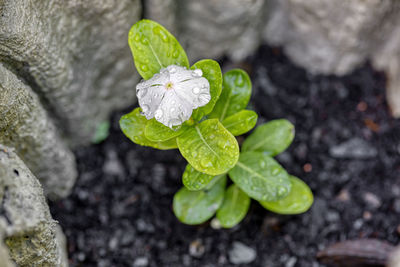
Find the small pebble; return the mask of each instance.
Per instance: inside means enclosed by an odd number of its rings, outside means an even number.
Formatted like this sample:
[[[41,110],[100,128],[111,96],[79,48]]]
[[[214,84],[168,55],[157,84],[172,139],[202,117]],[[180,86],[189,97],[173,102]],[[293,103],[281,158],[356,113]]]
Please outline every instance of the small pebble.
[[[381,202],[380,198],[376,195],[370,192],[367,192],[363,194],[363,198],[367,205],[368,204],[371,208],[375,208],[375,209],[380,207],[382,203]]]
[[[363,219],[367,221],[369,221],[372,217],[372,216],[371,212],[367,211],[364,211],[363,214]]]
[[[135,259],[133,265],[133,267],[144,267],[148,266],[148,259],[145,257],[139,257]]]
[[[373,158],[377,156],[378,152],[375,148],[364,140],[360,138],[356,137],[337,145],[330,148],[329,152],[332,157],[342,159],[348,158],[349,159],[368,159]]]
[[[256,257],[256,251],[252,248],[240,242],[236,241],[234,241],[232,247],[228,253],[229,257],[229,261],[233,264],[246,264],[250,263],[254,261]]]
[[[350,200],[350,195],[348,190],[346,189],[342,189],[337,196],[337,198],[339,201],[346,202]]]
[[[189,250],[189,254],[193,257],[199,258],[202,257],[205,251],[205,248],[201,240],[199,239],[197,239],[190,243]]]

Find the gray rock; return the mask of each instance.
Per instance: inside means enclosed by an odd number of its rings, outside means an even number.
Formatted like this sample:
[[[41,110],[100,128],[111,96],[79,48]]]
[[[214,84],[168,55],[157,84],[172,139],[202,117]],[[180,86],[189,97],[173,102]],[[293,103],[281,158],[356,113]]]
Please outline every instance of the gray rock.
[[[245,264],[250,263],[254,261],[257,255],[255,250],[253,248],[249,247],[241,242],[235,241],[232,246],[228,253],[229,257],[229,261],[233,264]]]
[[[105,121],[111,110],[123,107],[133,103],[135,91],[134,87],[138,77],[134,69],[134,65],[127,41],[127,35],[130,28],[140,17],[141,11],[141,5],[139,0],[123,0],[119,1],[107,0],[86,1],[82,0],[55,1],[43,0],[26,1],[22,0],[2,0],[0,6],[0,60],[34,89],[51,116],[54,117],[63,134],[74,144],[83,144],[89,142],[94,134],[96,126]]]
[[[368,59],[370,59],[375,67],[386,72],[388,76],[387,93],[387,99],[395,116],[400,117],[400,2],[396,0],[377,1],[373,0],[336,1],[324,0],[270,0],[267,8],[269,12],[263,34],[264,40],[273,45],[282,45],[285,51],[292,60],[299,65],[314,73],[333,74],[342,75],[350,72]]]
[[[41,105],[39,99],[32,91],[30,87],[26,85],[0,63],[0,144],[6,145],[15,148],[15,151],[42,183],[46,194],[52,198],[64,197],[69,193],[77,176],[74,157],[61,139],[54,125]]]
[[[23,162],[11,149],[0,145],[0,211],[0,228],[4,233],[6,238],[5,242],[9,249],[11,258],[15,261],[18,266],[68,266],[64,243],[65,243],[57,229],[57,223],[51,217],[49,209],[40,184]]]
[[[388,262],[387,267],[400,267],[400,246],[397,246],[391,254],[390,254]]]
[[[145,257],[140,257],[136,258],[133,264],[133,267],[144,267],[148,266],[148,262],[149,262],[147,258]]]
[[[377,156],[378,152],[375,148],[362,139],[355,137],[345,142],[330,148],[329,152],[332,157],[339,158],[364,159],[372,158]]]
[[[1,228],[0,231],[0,267],[15,267],[15,265],[12,261],[10,255],[8,247],[5,244],[3,240],[4,240],[4,234]]]
[[[192,59],[212,58],[213,59],[226,55],[230,56],[234,60],[239,60],[243,59],[257,48],[260,43],[261,38],[259,33],[262,25],[262,18],[264,14],[264,0],[205,0],[201,1],[195,0],[185,0],[179,8],[181,11],[178,18],[180,28],[179,35],[179,39],[187,50],[188,55]]]
[[[365,192],[362,196],[365,203],[370,207],[375,209],[379,208],[382,204],[382,202],[380,198],[376,195],[370,192]]]
[[[146,0],[145,18],[151,19],[161,24],[171,32],[174,36],[178,36],[178,28],[183,25],[179,25],[179,17],[184,14],[180,14],[182,8],[177,8],[186,2],[177,3],[179,2],[175,0]]]

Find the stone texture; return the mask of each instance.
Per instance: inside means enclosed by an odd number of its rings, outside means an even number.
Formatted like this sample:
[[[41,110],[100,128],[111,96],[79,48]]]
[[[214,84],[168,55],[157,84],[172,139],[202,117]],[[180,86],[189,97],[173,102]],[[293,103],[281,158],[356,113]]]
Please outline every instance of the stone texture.
[[[388,262],[387,267],[400,267],[400,246],[398,246],[391,254]]]
[[[29,84],[40,97],[41,101],[62,130],[63,135],[70,139],[72,144],[83,144],[89,142],[93,135],[98,124],[106,120],[112,109],[120,108],[133,103],[135,92],[133,88],[138,77],[134,69],[133,61],[128,47],[127,36],[129,29],[141,16],[141,5],[139,0],[96,0],[92,1],[78,0],[58,0],[52,1],[34,0],[30,1],[18,0],[2,0],[0,6],[0,60],[6,63],[8,67],[15,72]]]
[[[37,176],[43,185],[45,191],[51,198],[64,197],[69,193],[77,176],[74,157],[59,136],[53,124],[49,118],[46,112],[41,105],[39,99],[32,91],[30,87],[26,85],[0,63],[0,144],[6,145],[15,148],[16,153],[23,159],[32,172]]]
[[[220,57],[226,55],[236,61],[243,59],[254,51],[260,43],[261,38],[259,31],[262,25],[262,17],[264,14],[264,0],[205,0],[201,1],[195,0],[187,0],[182,2],[179,8],[180,10],[178,19],[179,23],[179,41],[181,41],[192,61],[197,59],[208,58],[215,59]]]
[[[15,261],[18,266],[67,266],[64,248],[60,245],[62,241],[57,236],[57,224],[51,217],[42,188],[39,182],[25,165],[11,149],[0,145],[0,229],[4,232],[6,237],[5,242],[9,249],[11,258]]]
[[[9,251],[8,247],[6,246],[3,240],[4,240],[4,234],[1,228],[0,231],[0,267],[15,267],[15,265],[12,261],[9,254],[10,254]]]
[[[367,60],[372,60],[372,64],[378,69],[386,72],[388,76],[388,85],[387,98],[394,116],[400,117],[400,2],[396,0],[363,0],[347,1],[313,0],[271,0],[267,7],[269,14],[263,34],[265,40],[270,44],[283,46],[286,53],[294,62],[313,73],[345,75]]]

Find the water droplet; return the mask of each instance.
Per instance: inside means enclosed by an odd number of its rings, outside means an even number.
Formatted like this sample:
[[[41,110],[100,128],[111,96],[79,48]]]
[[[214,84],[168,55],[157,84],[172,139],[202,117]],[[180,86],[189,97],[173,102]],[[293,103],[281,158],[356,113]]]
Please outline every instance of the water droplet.
[[[210,139],[214,139],[215,137],[214,133],[213,135],[212,133],[209,137]]]
[[[276,175],[280,172],[280,168],[275,166],[275,167],[272,168],[271,173],[271,174],[275,176]]]
[[[263,195],[262,198],[263,201],[268,201],[269,199],[268,195]]]
[[[226,147],[226,142],[223,140],[219,140],[218,142],[218,146],[222,149]]]
[[[141,104],[141,108],[143,112],[143,113],[147,113],[149,110],[149,106],[145,104],[143,104],[142,106]]]
[[[140,40],[140,41],[143,45],[147,45],[148,43],[148,41],[146,37],[144,36],[142,36]]]
[[[198,87],[194,87],[192,90],[193,93],[197,95],[198,94],[200,93],[200,88]]]
[[[179,54],[178,50],[174,50],[172,54],[173,59],[174,58],[178,58]]]
[[[203,158],[200,163],[201,163],[202,167],[204,168],[208,168],[213,166],[213,163],[209,160],[207,158]]]
[[[278,196],[282,196],[282,195],[286,194],[287,190],[285,187],[281,186],[280,187],[279,185],[278,190],[277,192]]]
[[[141,66],[140,64],[140,69],[143,71],[147,71],[148,70],[148,66],[144,64],[142,64]]]
[[[192,154],[191,152],[192,157],[195,157],[193,158],[197,157],[198,154],[196,150],[192,150]],[[193,171],[192,170],[192,172],[193,172]]]
[[[244,84],[244,80],[242,76],[243,75],[238,75],[235,81],[236,86],[242,87]]]
[[[264,168],[265,166],[265,162],[264,161],[260,161],[260,163],[259,163],[261,168]]]
[[[163,115],[163,111],[161,109],[157,109],[155,112],[155,116],[156,120],[160,120],[161,119]]]
[[[195,69],[193,72],[193,76],[195,77],[199,77],[203,75],[203,73],[201,69]]]
[[[134,38],[134,40],[138,42],[140,39],[140,35],[138,34],[136,34]]]
[[[172,73],[176,73],[176,71],[177,71],[175,67],[171,67],[167,70],[169,70],[169,73],[174,74]]]
[[[155,27],[153,30],[153,32],[161,38],[163,42],[168,42],[168,37],[166,33],[159,27]]]

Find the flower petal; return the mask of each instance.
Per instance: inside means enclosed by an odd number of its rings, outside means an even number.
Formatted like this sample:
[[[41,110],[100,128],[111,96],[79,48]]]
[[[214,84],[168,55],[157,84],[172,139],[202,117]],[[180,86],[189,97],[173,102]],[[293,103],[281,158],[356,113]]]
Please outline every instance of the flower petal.
[[[176,94],[175,90],[167,90],[158,108],[155,112],[155,119],[166,126],[172,128],[175,126],[181,125],[183,122],[189,119],[192,113],[192,108],[190,103],[180,97]]]
[[[184,81],[177,84],[175,86],[176,93],[182,98],[189,102],[192,106],[192,110],[205,105],[211,100],[210,90],[210,86],[207,79],[203,77],[198,77],[196,78],[192,78],[189,80]]]
[[[136,93],[138,101],[143,113],[146,117],[146,119],[150,119],[154,117],[154,113],[157,108],[161,102],[163,98],[166,91],[165,90],[164,84],[169,81],[169,73],[166,71],[161,71],[161,74],[156,74],[150,79],[145,81],[141,81],[136,87]]]

